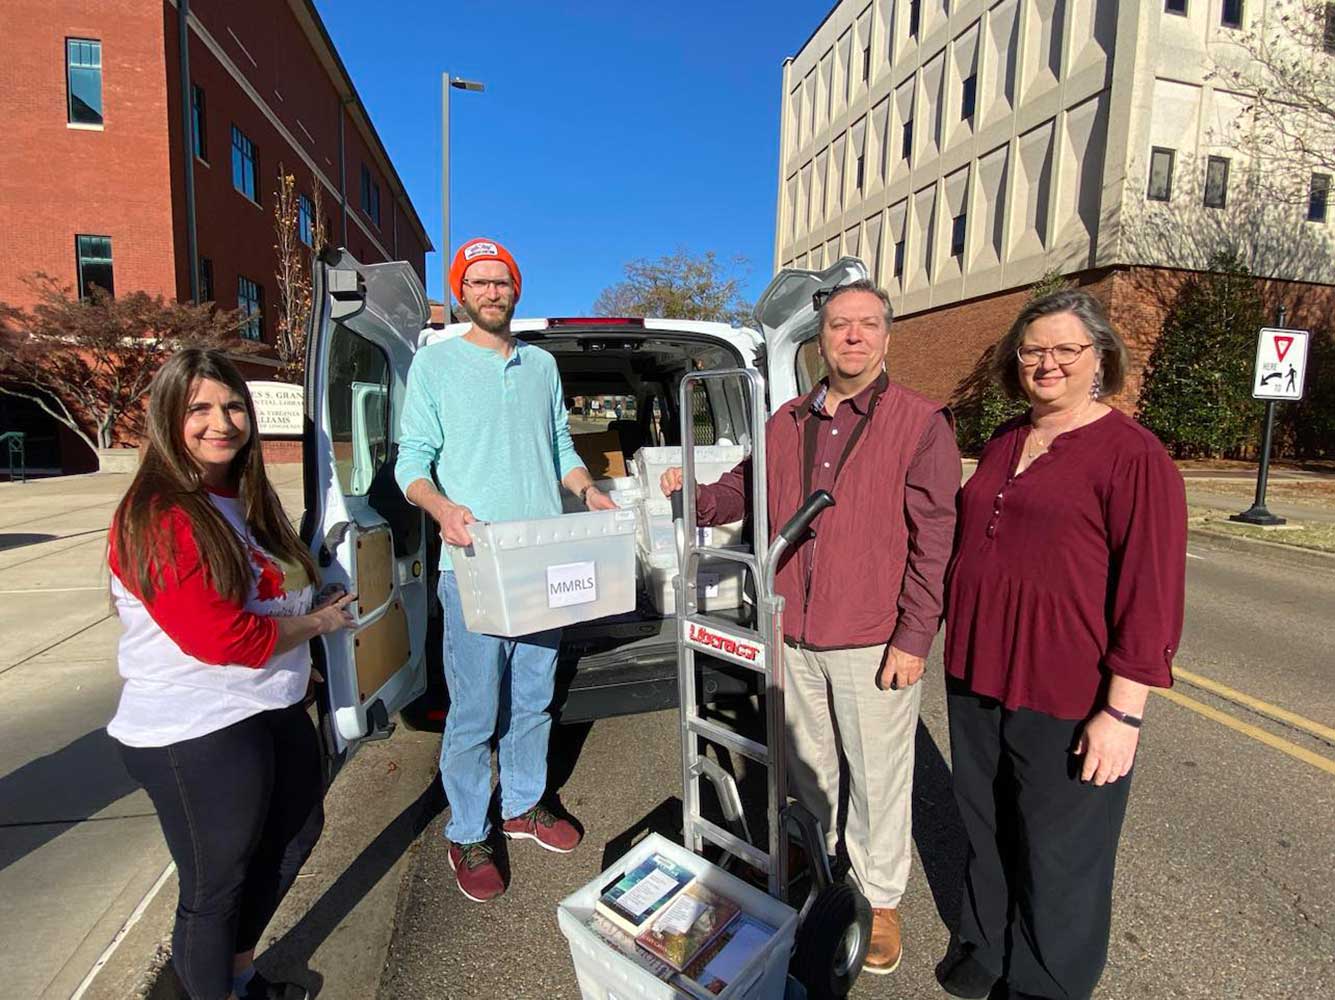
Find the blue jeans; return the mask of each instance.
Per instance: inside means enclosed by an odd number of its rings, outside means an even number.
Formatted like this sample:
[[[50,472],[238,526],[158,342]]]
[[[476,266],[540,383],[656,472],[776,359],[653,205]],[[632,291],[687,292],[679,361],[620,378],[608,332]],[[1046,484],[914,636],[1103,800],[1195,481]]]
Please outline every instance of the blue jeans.
[[[439,594],[444,612],[443,662],[450,700],[440,758],[441,781],[452,812],[444,836],[459,844],[485,840],[489,832],[488,809],[491,797],[491,738],[498,734],[502,817],[510,820],[538,803],[546,789],[548,749],[556,664],[561,633],[559,629],[511,639],[472,632],[465,626],[455,572],[440,573]]]

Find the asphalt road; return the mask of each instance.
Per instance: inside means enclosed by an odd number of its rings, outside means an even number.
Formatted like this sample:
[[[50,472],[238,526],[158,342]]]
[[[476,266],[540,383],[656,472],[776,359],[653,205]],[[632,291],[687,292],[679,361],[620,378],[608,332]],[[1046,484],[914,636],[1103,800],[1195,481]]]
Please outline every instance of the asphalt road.
[[[1108,1000],[1181,998],[1271,1000],[1335,996],[1335,737],[1335,706],[1331,691],[1335,573],[1287,565],[1283,558],[1256,558],[1192,541],[1186,630],[1178,665],[1198,680],[1151,699],[1120,857],[1110,961],[1097,995]],[[562,998],[579,996],[567,947],[555,922],[556,903],[612,863],[645,829],[678,830],[680,779],[675,712],[559,729],[553,780],[564,804],[587,828],[585,844],[564,858],[521,843],[507,856],[512,876],[508,894],[490,905],[471,904],[455,888],[437,815],[415,847],[380,991],[381,998]],[[914,833],[915,866],[904,908],[906,952],[901,970],[888,977],[862,977],[853,997],[943,997],[931,974],[958,913],[963,841],[950,783],[939,653],[929,667],[917,751]]]

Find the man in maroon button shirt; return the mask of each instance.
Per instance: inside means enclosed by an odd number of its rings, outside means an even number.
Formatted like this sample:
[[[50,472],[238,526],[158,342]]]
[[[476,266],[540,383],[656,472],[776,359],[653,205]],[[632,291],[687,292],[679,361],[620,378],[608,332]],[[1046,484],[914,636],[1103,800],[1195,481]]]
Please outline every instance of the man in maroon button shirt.
[[[778,570],[775,586],[785,599],[785,699],[790,751],[790,792],[821,820],[831,854],[835,848],[840,759],[849,766],[849,803],[844,837],[854,877],[874,909],[874,924],[865,969],[875,973],[893,972],[902,955],[898,906],[907,881],[911,857],[911,797],[915,739],[924,662],[941,622],[944,571],[951,552],[961,465],[948,410],[888,379],[885,362],[892,311],[888,295],[867,280],[834,288],[822,306],[819,351],[828,373],[808,394],[784,405],[767,423],[769,522],[776,531],[814,490],[829,489],[837,503],[818,517],[811,533]],[[746,516],[750,472],[749,459],[714,485],[698,487],[697,510],[701,525],[727,524]],[[680,469],[663,474],[662,490],[669,494],[681,486]]]

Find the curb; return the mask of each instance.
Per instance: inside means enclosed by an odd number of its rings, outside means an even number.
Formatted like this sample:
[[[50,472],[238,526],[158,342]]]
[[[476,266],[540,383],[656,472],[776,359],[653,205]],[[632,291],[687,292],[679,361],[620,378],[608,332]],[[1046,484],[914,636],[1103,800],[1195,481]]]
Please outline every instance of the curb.
[[[1280,559],[1307,567],[1335,572],[1335,554],[1313,549],[1239,536],[1228,532],[1215,531],[1199,526],[1189,526],[1188,535],[1190,540],[1209,543],[1216,547],[1263,557]]]

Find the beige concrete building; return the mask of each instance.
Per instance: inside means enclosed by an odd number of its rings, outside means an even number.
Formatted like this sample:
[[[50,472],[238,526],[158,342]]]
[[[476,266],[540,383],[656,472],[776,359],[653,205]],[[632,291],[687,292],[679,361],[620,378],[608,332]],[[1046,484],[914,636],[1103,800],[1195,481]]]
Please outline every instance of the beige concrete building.
[[[1117,275],[1139,268],[1203,268],[1213,249],[1245,232],[1254,273],[1287,280],[1330,282],[1335,242],[1325,197],[1330,177],[1296,170],[1288,201],[1261,191],[1247,151],[1256,140],[1245,120],[1246,95],[1223,91],[1210,70],[1217,60],[1244,58],[1247,33],[1273,29],[1285,0],[841,0],[784,68],[774,266],[819,267],[844,254],[861,257],[892,295],[900,317],[931,314],[1022,288],[1053,267],[1103,289],[1113,308]],[[951,327],[969,342],[949,372],[910,380],[947,399],[961,370],[1003,331],[1009,301]],[[1128,339],[1149,337],[1151,329],[1129,328]]]

